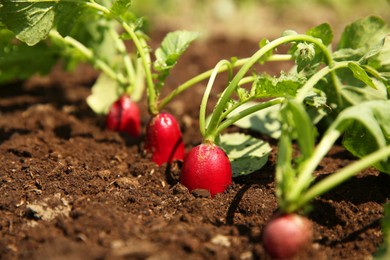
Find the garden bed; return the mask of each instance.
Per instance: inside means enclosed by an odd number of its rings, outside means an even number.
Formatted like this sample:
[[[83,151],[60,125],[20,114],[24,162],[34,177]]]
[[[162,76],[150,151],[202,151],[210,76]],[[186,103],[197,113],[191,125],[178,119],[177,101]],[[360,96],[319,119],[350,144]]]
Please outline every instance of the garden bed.
[[[263,169],[250,175],[234,179],[234,183],[225,193],[209,198],[207,193],[197,192],[189,193],[187,189],[177,182],[181,164],[158,167],[142,154],[143,142],[104,129],[104,118],[96,116],[84,102],[98,73],[85,64],[72,73],[62,71],[58,65],[48,77],[34,77],[27,81],[0,88],[0,259],[146,259],[265,259],[266,255],[261,244],[262,229],[277,209],[274,180],[276,141],[268,140],[273,148],[269,161]],[[373,169],[369,169],[314,201],[312,211],[307,215],[314,223],[314,239],[312,245],[299,257],[307,259],[365,259],[374,253],[383,239],[380,224],[384,204],[390,200],[390,177]],[[196,43],[183,57],[175,69],[176,78],[169,78],[167,85],[173,87],[196,74],[213,67],[219,59],[234,56],[249,57],[257,48],[257,43],[245,41],[233,41],[220,38]],[[184,140],[188,149],[200,143],[201,139],[198,129],[198,111],[205,84],[200,84],[169,105],[166,109],[180,119]],[[335,146],[317,170],[319,176],[329,174],[355,159],[340,146]],[[141,105],[143,125],[147,124],[148,117],[145,100]],[[264,67],[270,73],[280,71],[282,67]]]

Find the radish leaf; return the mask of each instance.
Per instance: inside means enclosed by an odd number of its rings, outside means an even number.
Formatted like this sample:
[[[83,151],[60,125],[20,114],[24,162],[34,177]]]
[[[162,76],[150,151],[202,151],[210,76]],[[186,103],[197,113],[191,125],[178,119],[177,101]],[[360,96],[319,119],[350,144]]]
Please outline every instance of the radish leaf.
[[[380,67],[382,62],[388,63],[388,59],[383,59],[378,57],[378,54],[383,51],[383,48],[389,49],[389,43],[386,48],[386,38],[389,38],[390,29],[383,19],[374,16],[370,16],[366,18],[360,19],[345,27],[345,29],[342,35],[336,50],[333,54],[333,58],[338,61],[344,60],[357,61],[361,59],[364,61],[369,61],[369,65],[375,68]]]
[[[119,91],[124,88],[120,88],[117,84],[117,82],[106,75],[105,74],[101,74],[98,79],[92,87],[92,95],[88,96],[86,101],[93,111],[98,114],[107,114],[111,106],[117,99],[122,93]]]
[[[252,173],[257,170],[261,169],[266,163],[268,160],[268,156],[271,151],[271,148],[269,144],[263,141],[245,134],[237,133],[233,133],[231,134],[225,134],[220,137],[220,142],[219,144],[221,147],[227,154],[231,163],[233,173],[233,177],[236,177]]]
[[[333,32],[331,27],[328,23],[324,23],[310,29],[305,33],[308,35],[321,39],[322,43],[327,46],[331,44],[333,39]]]
[[[168,33],[161,43],[161,45],[155,52],[156,59],[154,63],[154,68],[158,73],[158,78],[160,87],[163,86],[165,79],[169,75],[170,71],[174,66],[179,58],[194,40],[199,37],[199,34],[195,32],[185,31],[176,31]]]
[[[271,97],[284,96],[288,96],[292,97],[296,95],[297,91],[305,82],[307,78],[300,77],[296,74],[289,74],[282,72],[280,77],[272,77],[266,74],[258,76],[253,84],[251,94],[258,98]]]
[[[131,8],[132,2],[131,0],[115,0],[112,5],[110,10],[112,14],[113,14],[116,16],[120,16],[124,14],[129,11],[130,6]]]
[[[77,2],[73,1],[65,1],[47,0],[43,1],[15,0],[9,0],[7,1],[3,1],[2,6],[0,9],[0,22],[4,24],[9,29],[14,32],[17,38],[31,46],[36,44],[41,40],[46,39],[51,29],[56,28],[62,36],[69,34],[74,24],[82,14],[82,11],[85,6],[85,1],[81,1]]]
[[[346,26],[338,45],[338,49],[357,49],[355,50],[363,49],[364,53],[369,49],[375,46],[375,44],[382,40],[389,32],[389,29],[385,21],[378,17],[373,16],[369,16],[369,17],[358,20],[351,24]]]
[[[298,41],[292,45],[289,51],[295,58],[297,65],[297,72],[303,71],[310,72],[318,66],[322,62],[324,58],[324,54],[322,50],[317,45],[300,41]],[[325,46],[329,46],[333,39],[333,32],[329,24],[325,23],[310,29],[306,33],[306,34],[314,37],[320,39]]]
[[[355,78],[360,80],[362,81],[369,86],[375,89],[377,88],[371,78],[367,75],[366,71],[358,64],[355,62],[350,62],[348,65],[349,69],[352,71]]]
[[[315,138],[315,132],[313,124],[303,105],[304,104],[299,103],[294,100],[289,100],[282,109],[281,112],[282,120],[287,123],[290,128],[294,129],[294,134],[300,138],[297,138],[299,147],[304,159],[310,157],[313,152],[314,148]]]
[[[57,60],[56,50],[52,48],[49,49],[46,43],[42,42],[31,47],[22,42],[15,40],[12,32],[6,29],[0,29],[0,83],[4,83],[16,80],[23,80],[35,74],[48,74]]]
[[[365,87],[361,87],[359,88],[354,86],[346,85],[341,88],[341,93],[346,100],[352,105],[356,105],[362,102],[372,100],[387,100],[387,90],[385,85],[381,82],[375,79],[372,79],[376,87],[376,89],[367,86]]]
[[[243,118],[233,124],[244,129],[250,129],[261,133],[266,134],[275,139],[279,138],[280,134],[280,122],[279,115],[280,105],[276,105],[268,108],[262,109]],[[233,116],[242,111],[254,105],[259,104],[255,102],[248,102],[243,104],[232,112],[229,117]]]
[[[390,115],[387,111],[390,106],[390,100],[375,100],[361,103],[361,104],[353,106],[342,111],[337,120],[340,120],[340,124],[345,124],[342,122],[348,122],[348,120],[353,119],[354,121],[349,124],[346,129],[343,140],[343,146],[354,155],[361,158],[377,150],[378,149],[390,144],[390,125],[387,123],[390,122]],[[390,159],[376,163],[374,166],[381,171],[390,173]]]
[[[116,25],[113,21],[100,18],[98,13],[91,9],[86,9],[83,14],[73,28],[70,36],[76,39],[82,43],[90,49],[95,55],[108,63],[113,66],[116,61],[117,64],[117,59],[115,55],[117,54],[117,50],[112,46],[115,46],[115,40],[111,33],[113,31],[116,29]],[[66,57],[69,64],[70,69],[74,68],[74,65],[79,63],[78,50],[73,50],[75,51],[71,53],[67,52],[64,56],[61,50],[61,55]]]

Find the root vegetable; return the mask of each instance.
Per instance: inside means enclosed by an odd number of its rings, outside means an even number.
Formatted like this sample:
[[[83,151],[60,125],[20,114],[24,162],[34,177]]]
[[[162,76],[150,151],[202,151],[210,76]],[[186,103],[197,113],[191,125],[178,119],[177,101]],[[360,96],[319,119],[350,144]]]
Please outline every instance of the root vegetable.
[[[201,144],[191,149],[185,158],[179,181],[191,191],[197,189],[205,189],[209,191],[212,197],[213,196],[218,193],[224,192],[231,183],[232,181],[232,171],[229,159],[223,150],[215,144]]]
[[[296,214],[285,214],[277,216],[268,223],[265,228],[263,234],[263,245],[267,253],[274,259],[289,259],[293,257],[307,245],[311,242],[312,236],[312,223],[306,218]]]
[[[137,103],[131,100],[130,96],[126,95],[122,95],[117,101],[115,101],[112,105],[106,118],[106,125],[107,129],[114,131],[127,133],[131,136],[135,137],[139,137],[141,133],[140,112]]]
[[[176,160],[183,161],[185,153],[185,149],[179,125],[175,118],[171,114],[167,113],[160,113],[151,119],[147,126],[146,132],[145,149],[148,153],[152,154],[152,161],[156,163],[160,166],[164,163],[171,163]]]

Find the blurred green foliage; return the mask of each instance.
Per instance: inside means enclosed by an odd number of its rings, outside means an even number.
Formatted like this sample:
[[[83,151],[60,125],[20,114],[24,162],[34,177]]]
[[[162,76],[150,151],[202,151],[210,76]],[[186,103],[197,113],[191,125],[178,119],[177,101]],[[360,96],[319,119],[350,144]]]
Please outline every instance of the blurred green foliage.
[[[196,30],[207,36],[211,35],[220,34],[242,37],[256,38],[269,37],[276,37],[286,29],[292,29],[303,32],[309,28],[324,22],[330,23],[335,30],[336,36],[346,24],[368,15],[376,15],[388,22],[390,21],[390,0],[377,0],[373,1],[361,0],[308,0],[304,1],[294,0],[193,0],[178,0],[133,0],[133,8],[138,14],[146,16],[152,28],[169,30],[176,29],[183,29]]]

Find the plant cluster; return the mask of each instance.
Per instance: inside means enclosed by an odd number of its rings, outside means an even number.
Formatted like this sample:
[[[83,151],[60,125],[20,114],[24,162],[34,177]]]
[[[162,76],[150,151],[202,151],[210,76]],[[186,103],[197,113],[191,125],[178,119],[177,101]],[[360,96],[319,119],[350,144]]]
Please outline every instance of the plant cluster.
[[[125,132],[137,139],[142,135],[140,113],[137,103],[145,92],[148,103],[150,118],[145,131],[145,149],[157,165],[184,160],[179,181],[190,190],[205,189],[213,196],[226,190],[234,177],[255,172],[265,164],[271,148],[266,142],[240,133],[227,134],[223,131],[233,124],[254,129],[279,141],[275,176],[279,210],[264,230],[263,245],[273,258],[290,258],[311,240],[311,222],[302,216],[309,210],[311,201],[355,175],[365,168],[372,166],[385,173],[390,173],[390,114],[386,111],[390,106],[390,29],[382,19],[372,16],[358,20],[346,27],[338,43],[334,43],[331,26],[325,23],[310,29],[304,34],[289,30],[272,41],[264,39],[259,42],[259,49],[249,58],[221,60],[215,67],[184,82],[164,98],[160,98],[160,91],[179,58],[199,34],[193,32],[179,31],[169,33],[152,55],[147,36],[143,31],[143,19],[136,17],[131,11],[131,2],[127,0],[108,1],[104,0],[58,1],[42,0],[11,0],[0,4],[0,82],[26,78],[36,72],[47,73],[60,56],[70,69],[80,62],[88,62],[102,72],[93,87],[87,102],[96,113],[107,115],[106,125],[109,130]],[[209,79],[200,104],[199,123],[203,142],[186,153],[179,124],[173,115],[163,112],[166,105],[184,91],[202,81]],[[316,182],[315,170],[334,144],[341,139],[344,147],[359,160]],[[294,61],[295,66],[275,77],[255,70],[256,63]],[[211,113],[206,111],[208,100],[216,79],[222,73],[228,73],[228,80]],[[288,51],[282,55],[276,51],[280,46],[288,46]],[[132,44],[134,51],[128,52],[127,44]]]

